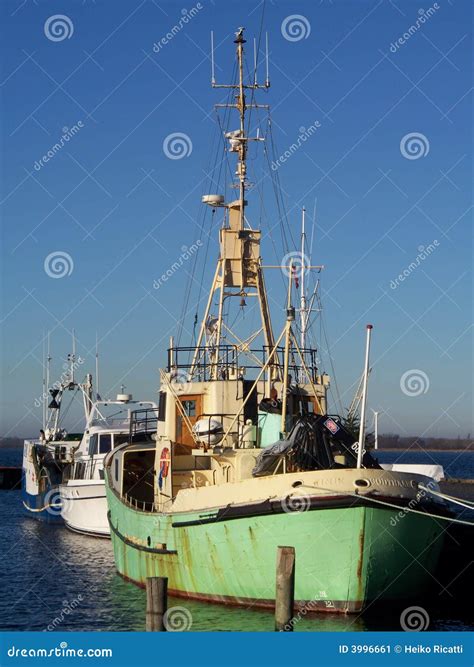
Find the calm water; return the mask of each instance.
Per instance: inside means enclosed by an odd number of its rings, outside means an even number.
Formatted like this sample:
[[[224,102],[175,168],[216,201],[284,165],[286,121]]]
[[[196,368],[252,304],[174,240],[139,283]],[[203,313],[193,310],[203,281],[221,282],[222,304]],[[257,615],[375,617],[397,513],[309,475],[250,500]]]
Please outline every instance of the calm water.
[[[145,608],[145,591],[123,581],[116,573],[110,541],[77,535],[60,526],[49,526],[23,515],[20,493],[16,491],[0,491],[0,541],[2,545],[2,583],[0,587],[0,630],[47,630],[55,618],[64,618],[56,629],[75,631],[98,630],[144,630]],[[273,616],[271,612],[170,599],[169,606],[182,606],[191,612],[194,630],[273,631]],[[398,615],[390,618],[387,610],[371,617],[360,617],[319,614],[304,618],[295,625],[295,631],[400,630]],[[474,453],[429,452],[436,462],[445,465],[453,477],[474,477]],[[470,626],[468,618],[456,618],[459,614],[440,609],[430,610],[431,621],[430,630],[467,630]],[[0,450],[0,464],[21,465],[21,451]],[[390,452],[383,454],[384,458],[401,455]]]
[[[452,452],[446,451],[393,451],[395,450],[373,452],[380,463],[394,463],[433,464],[442,465],[446,478],[474,479],[474,452],[466,451],[456,451]]]

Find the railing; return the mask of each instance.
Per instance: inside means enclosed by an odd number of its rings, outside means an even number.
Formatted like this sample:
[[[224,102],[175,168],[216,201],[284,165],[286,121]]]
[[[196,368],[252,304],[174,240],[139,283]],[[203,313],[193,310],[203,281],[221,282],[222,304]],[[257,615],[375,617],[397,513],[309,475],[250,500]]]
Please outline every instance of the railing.
[[[140,501],[133,497],[126,494],[121,496],[124,501],[128,505],[132,508],[137,510],[149,512],[154,512],[156,511],[154,502]]]
[[[193,370],[193,377],[189,380],[200,381],[207,381],[215,377],[219,379],[236,379],[250,371],[260,371],[270,357],[271,349],[267,346],[242,350],[236,345],[219,345],[219,362],[211,361],[210,356],[213,351],[211,347],[177,347],[168,349],[167,372],[176,374],[179,382],[186,382],[186,373],[190,373],[193,366],[192,359],[197,358]],[[318,370],[317,365],[317,350],[313,348],[304,348],[301,352],[312,381],[316,380]],[[290,349],[290,360],[288,372],[295,379],[299,377],[302,371],[302,365],[295,360],[300,357]],[[279,347],[274,357],[273,368],[278,367],[283,375],[284,347]]]
[[[151,435],[157,431],[157,427],[159,414],[159,407],[149,408],[136,410],[131,413],[130,424],[130,442],[147,440],[151,440]]]

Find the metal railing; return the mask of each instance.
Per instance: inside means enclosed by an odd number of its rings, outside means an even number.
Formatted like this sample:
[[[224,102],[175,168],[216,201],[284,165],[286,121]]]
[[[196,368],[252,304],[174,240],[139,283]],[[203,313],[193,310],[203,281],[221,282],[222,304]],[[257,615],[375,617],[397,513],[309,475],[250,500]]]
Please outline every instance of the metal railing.
[[[153,408],[148,408],[132,411],[130,421],[130,434],[129,432],[130,443],[141,441],[152,441],[151,435],[157,431],[159,412],[158,406]]]
[[[145,501],[141,501],[127,494],[121,496],[124,501],[128,505],[132,508],[141,511],[150,512],[154,512],[156,511],[154,502]]]
[[[211,347],[203,346],[198,348],[192,347],[176,347],[168,349],[167,372],[176,374],[180,382],[186,382],[185,375],[193,369],[193,381],[207,381],[215,377],[219,379],[238,379],[243,371],[260,371],[267,361],[272,349],[266,346],[241,350],[238,345],[219,345],[219,362],[210,361],[210,356],[214,351]],[[318,373],[316,348],[304,348],[301,352],[312,381],[315,381]],[[288,371],[295,379],[301,375],[302,365],[296,362],[297,355],[295,349],[294,354],[290,350],[290,360]],[[275,354],[273,366],[278,368],[283,375],[283,368],[284,348],[280,346]],[[195,354],[196,361],[193,368],[192,360]]]

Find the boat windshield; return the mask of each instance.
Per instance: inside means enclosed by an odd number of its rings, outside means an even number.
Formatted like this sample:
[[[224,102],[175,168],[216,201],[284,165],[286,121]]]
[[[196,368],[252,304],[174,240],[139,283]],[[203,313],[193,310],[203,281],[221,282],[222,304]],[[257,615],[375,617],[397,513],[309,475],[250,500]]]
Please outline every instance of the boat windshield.
[[[94,406],[92,415],[89,423],[89,427],[96,427],[113,430],[121,430],[128,433],[130,426],[130,416],[132,411],[142,407],[151,407],[153,403],[145,402],[132,402],[124,404],[103,402],[99,403]]]

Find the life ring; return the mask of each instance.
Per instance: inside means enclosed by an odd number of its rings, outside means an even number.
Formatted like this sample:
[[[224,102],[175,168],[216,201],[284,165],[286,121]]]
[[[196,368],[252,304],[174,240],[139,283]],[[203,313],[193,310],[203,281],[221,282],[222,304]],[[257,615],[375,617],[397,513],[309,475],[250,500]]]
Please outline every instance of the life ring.
[[[160,490],[161,490],[163,484],[163,480],[167,477],[169,473],[170,457],[170,451],[168,447],[163,447],[160,458],[160,468],[159,472],[158,483]]]
[[[164,447],[161,453],[160,462],[160,473],[164,479],[167,477],[169,472],[170,456],[170,451],[168,447]]]

